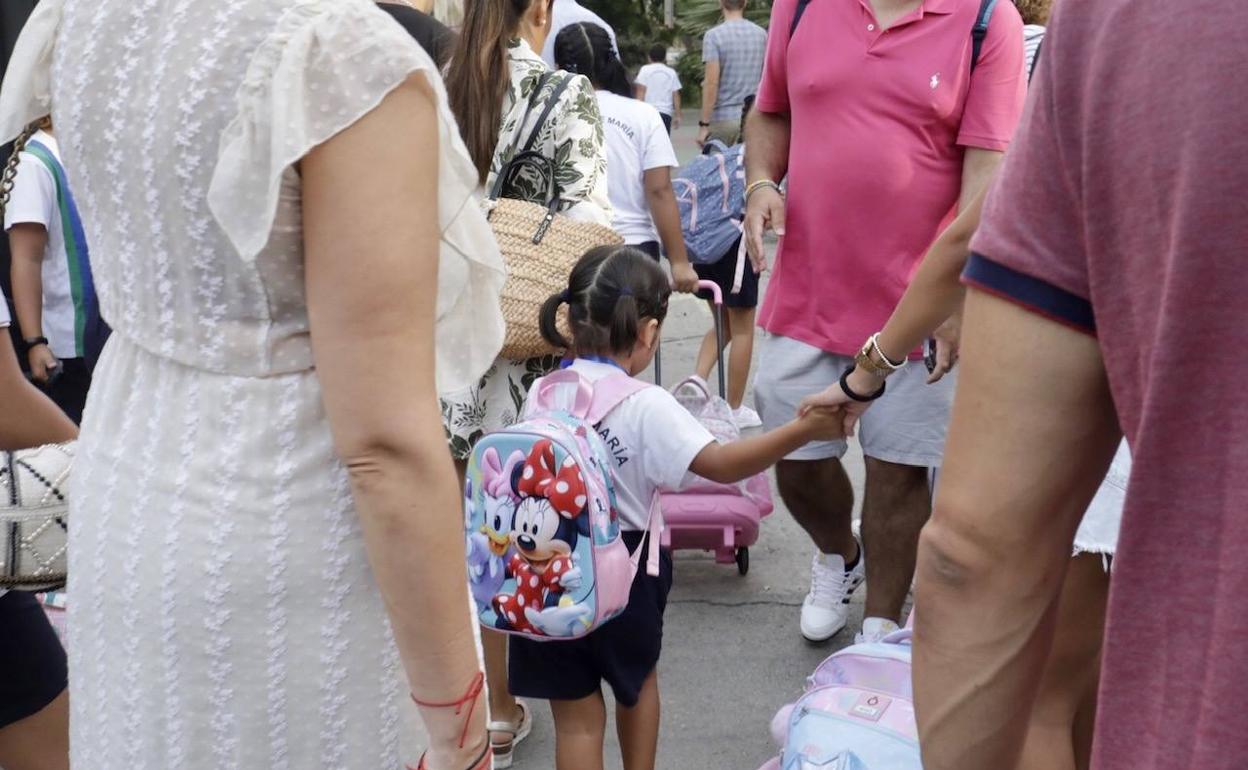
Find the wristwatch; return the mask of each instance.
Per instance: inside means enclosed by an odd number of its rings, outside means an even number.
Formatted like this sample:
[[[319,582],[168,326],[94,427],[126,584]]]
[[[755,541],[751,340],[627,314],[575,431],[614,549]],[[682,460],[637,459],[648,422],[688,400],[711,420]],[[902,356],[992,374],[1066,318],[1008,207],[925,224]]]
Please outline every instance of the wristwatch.
[[[23,339],[24,348],[27,353],[36,346],[43,345],[49,345],[49,341],[46,337],[41,336],[37,337]]]
[[[903,359],[899,362],[893,362],[887,358],[879,347],[878,340],[879,332],[869,338],[854,359],[855,365],[868,373],[884,379],[905,366],[907,360]]]
[[[702,128],[707,128],[711,127],[711,123],[699,120],[701,121],[698,122],[698,126]]]

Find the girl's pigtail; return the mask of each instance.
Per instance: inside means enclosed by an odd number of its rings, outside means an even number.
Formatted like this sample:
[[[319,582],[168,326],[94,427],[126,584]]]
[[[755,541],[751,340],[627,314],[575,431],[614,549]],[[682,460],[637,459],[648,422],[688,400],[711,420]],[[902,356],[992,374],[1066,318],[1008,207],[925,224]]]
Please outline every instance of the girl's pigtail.
[[[559,309],[564,303],[569,303],[569,293],[566,291],[551,295],[542,305],[539,318],[539,329],[542,336],[549,344],[560,349],[570,349],[571,345],[564,337],[558,328],[558,319]]]

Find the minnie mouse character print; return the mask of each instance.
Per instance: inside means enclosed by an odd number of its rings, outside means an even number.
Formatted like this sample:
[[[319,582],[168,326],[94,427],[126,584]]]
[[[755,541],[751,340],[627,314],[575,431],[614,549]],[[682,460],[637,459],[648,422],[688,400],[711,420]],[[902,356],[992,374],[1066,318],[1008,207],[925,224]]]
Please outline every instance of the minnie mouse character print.
[[[510,536],[515,551],[507,564],[517,583],[514,594],[500,593],[492,599],[500,628],[540,635],[550,635],[555,629],[547,620],[557,617],[559,626],[570,625],[566,617],[571,598],[563,595],[580,587],[582,575],[573,558],[579,536],[589,535],[588,517],[584,515],[588,497],[584,482],[574,460],[570,457],[557,469],[552,441],[544,439],[536,443],[522,467],[517,468],[513,485],[519,500],[515,510]],[[560,635],[571,635],[570,627]]]

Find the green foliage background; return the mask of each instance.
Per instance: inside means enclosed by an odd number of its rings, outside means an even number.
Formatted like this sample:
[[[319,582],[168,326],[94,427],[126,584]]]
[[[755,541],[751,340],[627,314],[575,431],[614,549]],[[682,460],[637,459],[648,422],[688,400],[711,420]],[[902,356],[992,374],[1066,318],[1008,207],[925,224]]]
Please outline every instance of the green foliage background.
[[[616,32],[622,60],[632,73],[646,62],[649,48],[657,42],[667,45],[670,50],[683,50],[674,65],[683,83],[682,95],[685,105],[694,106],[700,102],[700,86],[703,74],[701,58],[701,39],[704,32],[720,21],[721,15],[719,0],[675,0],[676,26],[668,29],[663,23],[663,0],[581,0],[582,4],[596,12],[612,25]],[[746,10],[746,17],[766,28],[769,18],[772,0],[750,0]]]

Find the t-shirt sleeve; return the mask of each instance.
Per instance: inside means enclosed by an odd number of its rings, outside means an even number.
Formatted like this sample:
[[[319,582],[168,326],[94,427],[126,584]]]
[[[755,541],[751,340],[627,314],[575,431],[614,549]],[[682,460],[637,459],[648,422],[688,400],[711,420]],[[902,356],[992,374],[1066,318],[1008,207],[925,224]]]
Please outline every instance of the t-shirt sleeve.
[[[56,217],[57,201],[55,181],[47,167],[34,156],[28,153],[21,153],[9,202],[5,209],[4,226],[6,231],[15,225],[31,223],[43,225],[46,229],[50,227]]]
[[[666,391],[656,387],[641,392],[635,398],[644,399],[641,412],[643,423],[640,427],[641,442],[644,452],[640,452],[647,480],[659,491],[674,491],[678,490],[692,462],[704,448],[715,441],[713,435],[703,426]]]
[[[796,9],[797,0],[777,0],[772,8],[762,76],[756,97],[755,108],[764,113],[787,113],[789,109],[789,99],[787,87],[787,59],[789,43],[789,31]]]
[[[657,110],[647,108],[645,131],[646,135],[642,161],[644,170],[668,167],[678,167],[679,163],[673,145],[660,116]]]
[[[714,28],[706,32],[703,39],[702,52],[702,59],[703,63],[716,62],[720,60],[720,54],[718,40],[718,30]]]
[[[963,146],[1002,151],[1008,146],[1018,124],[1024,106],[1027,84],[1024,66],[1025,55],[1022,19],[1012,3],[998,3],[992,17],[977,66],[972,72],[957,143]]]
[[[676,91],[680,91],[683,87],[678,73],[674,70],[671,70],[672,87],[674,92]]]
[[[1084,332],[1095,333],[1089,289],[1078,160],[1081,156],[1081,132],[1062,130],[1069,123],[1058,120],[1054,100],[1055,66],[1059,57],[1041,55],[1033,81],[1033,100],[986,200],[980,228],[972,243],[972,254],[962,278],[965,284],[1016,303],[1027,309]]]

